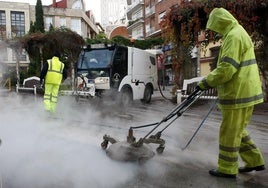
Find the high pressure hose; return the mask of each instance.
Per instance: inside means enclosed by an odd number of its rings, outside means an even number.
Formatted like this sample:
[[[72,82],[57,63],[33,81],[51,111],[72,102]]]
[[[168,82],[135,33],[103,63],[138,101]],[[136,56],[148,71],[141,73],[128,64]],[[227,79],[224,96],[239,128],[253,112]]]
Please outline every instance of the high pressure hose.
[[[173,99],[169,99],[165,96],[164,95],[160,86],[159,80],[158,82],[157,82],[160,93],[163,98],[170,101]]]

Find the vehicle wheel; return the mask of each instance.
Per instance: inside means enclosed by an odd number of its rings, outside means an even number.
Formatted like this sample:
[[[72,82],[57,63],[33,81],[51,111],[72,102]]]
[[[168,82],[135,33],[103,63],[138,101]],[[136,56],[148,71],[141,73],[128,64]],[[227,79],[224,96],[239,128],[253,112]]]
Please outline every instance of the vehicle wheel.
[[[144,93],[144,98],[140,100],[144,103],[150,103],[152,95],[152,91],[153,92],[151,87],[150,86],[146,86]]]
[[[121,101],[120,99],[121,104],[125,106],[131,104],[133,100],[132,93],[131,89],[127,88],[125,88],[120,92],[122,92],[121,95]]]

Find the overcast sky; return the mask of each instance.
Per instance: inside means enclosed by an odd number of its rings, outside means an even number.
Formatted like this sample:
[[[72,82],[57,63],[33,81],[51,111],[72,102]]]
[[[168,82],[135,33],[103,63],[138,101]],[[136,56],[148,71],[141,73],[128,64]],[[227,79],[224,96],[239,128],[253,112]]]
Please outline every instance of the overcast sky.
[[[98,22],[102,21],[100,19],[100,1],[98,0],[86,0],[84,1],[86,4],[86,10],[92,10],[95,16],[97,22]],[[30,3],[32,5],[36,5],[36,0],[1,0],[1,1],[18,2]],[[53,3],[51,2],[54,0],[42,0],[42,4],[44,5],[48,5]]]

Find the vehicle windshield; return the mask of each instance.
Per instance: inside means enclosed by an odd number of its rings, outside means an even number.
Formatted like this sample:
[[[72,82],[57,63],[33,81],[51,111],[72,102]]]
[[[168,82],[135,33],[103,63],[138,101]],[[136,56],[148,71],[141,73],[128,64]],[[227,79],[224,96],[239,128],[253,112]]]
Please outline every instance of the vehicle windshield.
[[[112,60],[113,50],[105,49],[92,49],[94,50],[82,52],[80,56],[78,61],[77,68],[81,70],[82,69],[86,70],[90,69],[107,68],[110,66],[111,58]]]

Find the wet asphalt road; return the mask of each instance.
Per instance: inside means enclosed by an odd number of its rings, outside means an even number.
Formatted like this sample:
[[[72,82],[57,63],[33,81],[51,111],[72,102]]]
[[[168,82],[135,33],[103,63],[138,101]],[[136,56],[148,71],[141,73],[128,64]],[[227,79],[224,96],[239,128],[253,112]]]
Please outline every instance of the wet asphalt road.
[[[1,106],[5,106],[0,111],[0,137],[3,141],[0,147],[0,174],[1,188],[41,187],[76,188],[90,187],[103,188],[109,187],[116,188],[164,188],[197,187],[225,188],[234,187],[268,187],[268,171],[255,172],[244,175],[239,174],[236,180],[211,177],[208,173],[210,169],[215,168],[217,163],[218,131],[221,118],[220,113],[217,109],[213,110],[187,149],[181,150],[189,140],[214,102],[209,101],[195,104],[164,131],[161,138],[165,139],[166,143],[164,152],[155,156],[143,164],[112,161],[100,147],[103,134],[108,134],[120,141],[125,141],[128,131],[131,126],[145,125],[161,121],[165,117],[174,109],[176,105],[158,96],[153,98],[151,104],[142,104],[138,101],[128,107],[119,106],[113,101],[83,101],[75,102],[73,98],[64,96],[59,100],[57,113],[53,116],[44,113],[42,107],[42,101],[41,97],[14,95],[0,97]],[[268,110],[261,107],[256,111],[248,128],[257,146],[261,148],[266,161],[268,161],[268,146],[267,142],[268,126],[267,118]],[[147,134],[153,127],[139,129],[134,131],[134,136],[138,139]],[[155,151],[157,144],[150,144],[151,149]]]

